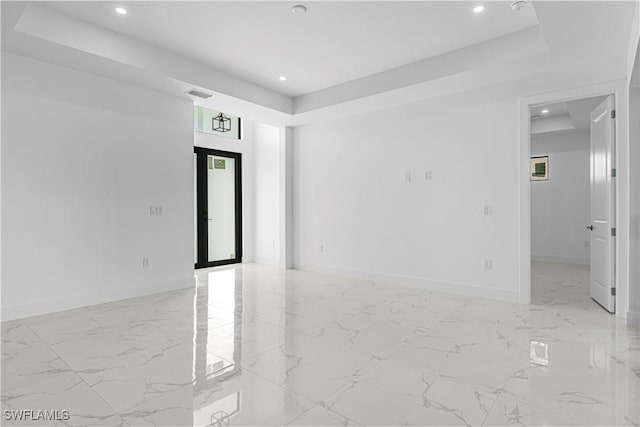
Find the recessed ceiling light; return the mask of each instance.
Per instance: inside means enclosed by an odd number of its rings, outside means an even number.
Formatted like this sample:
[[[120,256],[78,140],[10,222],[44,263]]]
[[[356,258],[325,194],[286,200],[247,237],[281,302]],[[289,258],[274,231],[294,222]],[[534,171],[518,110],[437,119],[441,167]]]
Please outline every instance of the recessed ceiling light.
[[[127,14],[127,10],[124,8],[120,7],[116,7],[115,10],[115,12],[121,15],[125,15]]]
[[[549,113],[549,110],[548,109],[544,109],[540,112],[543,114],[545,114]]]
[[[478,14],[484,11],[485,10],[485,6],[483,5],[478,5],[473,8],[473,12],[477,14]]]
[[[293,14],[300,15],[304,14],[307,12],[307,8],[303,5],[294,5],[291,10]]]
[[[285,81],[287,80],[286,76],[280,76],[279,79],[281,81]]]

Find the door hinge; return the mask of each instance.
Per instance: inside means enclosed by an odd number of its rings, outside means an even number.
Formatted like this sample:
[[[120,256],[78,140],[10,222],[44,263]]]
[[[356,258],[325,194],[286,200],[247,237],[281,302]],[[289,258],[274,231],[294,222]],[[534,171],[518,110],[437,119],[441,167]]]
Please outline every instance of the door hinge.
[[[611,118],[614,119],[616,118],[616,111],[617,110],[613,109],[611,111]]]
[[[614,227],[612,228],[611,229],[611,236],[615,237],[616,235],[616,228]]]
[[[611,295],[614,296],[616,295],[616,289],[617,288],[613,287],[609,290],[611,291]]]
[[[611,177],[616,177],[616,168],[613,168],[611,171]]]

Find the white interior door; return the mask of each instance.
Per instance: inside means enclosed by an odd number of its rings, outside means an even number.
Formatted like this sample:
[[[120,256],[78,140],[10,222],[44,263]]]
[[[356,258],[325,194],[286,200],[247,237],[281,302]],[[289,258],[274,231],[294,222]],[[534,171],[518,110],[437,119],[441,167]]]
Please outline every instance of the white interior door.
[[[612,112],[614,108],[613,96],[610,96],[591,113],[590,136],[590,166],[591,202],[590,213],[591,223],[588,227],[591,231],[591,268],[590,289],[591,297],[612,314],[615,310],[615,245],[614,240],[615,198],[615,183],[613,177],[615,137],[615,131],[614,120]]]

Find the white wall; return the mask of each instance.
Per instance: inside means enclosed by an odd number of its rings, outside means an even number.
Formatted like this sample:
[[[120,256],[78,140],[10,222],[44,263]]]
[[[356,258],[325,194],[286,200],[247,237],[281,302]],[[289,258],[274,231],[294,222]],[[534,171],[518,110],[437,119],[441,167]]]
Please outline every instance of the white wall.
[[[532,259],[536,260],[585,264],[589,264],[590,252],[588,245],[590,237],[586,226],[590,224],[589,132],[576,132],[562,135],[536,136],[531,137],[531,156],[549,156],[549,181],[531,182],[531,221]]]
[[[279,171],[280,167],[279,154],[279,140],[280,128],[262,124],[256,124],[254,129],[255,145],[255,182],[256,188],[255,211],[255,228],[260,231],[255,235],[255,262],[273,265],[277,265],[279,261],[280,247],[279,224],[280,214],[279,197],[280,193],[279,182]]]
[[[629,281],[630,287],[628,320],[630,324],[640,328],[640,45],[636,51],[635,61],[629,87],[629,114],[631,118],[629,129],[630,198],[629,203],[630,207],[629,254],[630,264]]]
[[[193,181],[192,168],[193,135],[191,102],[149,90],[2,52],[2,266],[2,316],[3,320],[179,288],[193,285],[192,232]],[[163,216],[149,216],[149,205],[163,205]],[[142,269],[142,257],[149,257],[150,267]]]
[[[301,127],[294,129],[294,264],[296,268],[324,271],[516,301],[519,295],[518,254],[518,106],[516,101],[487,102],[471,105],[463,99],[455,105],[412,104],[345,120]],[[484,216],[485,205],[492,206],[492,216]],[[485,270],[485,260],[492,260],[493,269]],[[424,179],[427,171],[431,171],[431,180]],[[411,173],[411,181],[406,181],[406,173]]]

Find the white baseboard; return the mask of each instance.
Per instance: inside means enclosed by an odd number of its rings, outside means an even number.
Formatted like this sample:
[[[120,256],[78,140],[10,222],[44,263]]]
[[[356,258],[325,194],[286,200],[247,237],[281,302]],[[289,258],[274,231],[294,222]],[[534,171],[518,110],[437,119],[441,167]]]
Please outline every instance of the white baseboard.
[[[630,311],[628,312],[627,313],[627,326],[635,328],[640,329],[640,312]]]
[[[182,279],[178,279],[161,283],[156,283],[148,285],[121,288],[100,292],[96,292],[53,299],[18,305],[3,307],[1,317],[3,321],[19,319],[39,315],[52,313],[77,308],[154,294],[174,290],[192,287],[195,286],[195,280],[193,276],[189,276]]]
[[[573,264],[588,265],[590,264],[590,258],[580,258],[560,256],[550,255],[546,255],[532,254],[531,258],[534,261],[548,262]]]
[[[370,272],[341,268],[322,266],[295,266],[294,269],[312,271],[346,277],[366,280],[388,284],[394,284],[433,291],[444,292],[468,296],[474,296],[497,300],[512,302],[519,302],[519,292],[489,288],[483,286],[468,284],[438,281],[422,278],[374,272]]]

